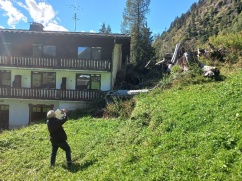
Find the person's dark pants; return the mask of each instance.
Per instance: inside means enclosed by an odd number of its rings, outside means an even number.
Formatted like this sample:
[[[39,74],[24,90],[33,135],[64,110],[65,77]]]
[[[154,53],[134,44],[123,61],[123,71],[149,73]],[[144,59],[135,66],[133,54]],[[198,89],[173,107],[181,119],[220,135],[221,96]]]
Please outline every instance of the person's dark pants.
[[[59,143],[53,143],[52,141],[52,151],[50,160],[50,164],[52,167],[55,163],[56,157],[57,152],[59,147],[65,151],[66,153],[66,160],[67,164],[71,164],[71,150],[69,144],[67,142]]]

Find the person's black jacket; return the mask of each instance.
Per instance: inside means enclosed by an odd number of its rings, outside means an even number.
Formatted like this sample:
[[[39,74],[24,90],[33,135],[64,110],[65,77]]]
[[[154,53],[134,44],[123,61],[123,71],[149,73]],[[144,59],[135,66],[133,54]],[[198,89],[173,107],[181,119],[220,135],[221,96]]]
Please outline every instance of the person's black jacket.
[[[67,140],[67,136],[62,126],[67,120],[67,116],[65,113],[64,116],[61,118],[60,119],[56,118],[50,118],[47,120],[47,124],[50,136],[50,141],[54,143],[61,143],[66,141]]]

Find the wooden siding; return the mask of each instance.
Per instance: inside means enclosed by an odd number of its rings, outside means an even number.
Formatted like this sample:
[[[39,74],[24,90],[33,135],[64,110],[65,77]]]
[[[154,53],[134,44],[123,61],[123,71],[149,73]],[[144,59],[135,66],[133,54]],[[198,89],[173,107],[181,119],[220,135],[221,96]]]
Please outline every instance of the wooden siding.
[[[23,88],[6,88],[0,87],[0,98],[11,98],[30,99],[49,100],[59,100],[78,101],[93,101],[99,99],[103,97],[102,91],[92,90],[70,90],[50,89],[43,89]]]
[[[14,67],[33,68],[41,68],[62,69],[67,69],[86,70],[90,70],[107,71],[111,71],[111,61],[109,60],[84,60],[78,59],[58,58],[45,58],[25,57],[4,56],[0,56],[0,66]]]

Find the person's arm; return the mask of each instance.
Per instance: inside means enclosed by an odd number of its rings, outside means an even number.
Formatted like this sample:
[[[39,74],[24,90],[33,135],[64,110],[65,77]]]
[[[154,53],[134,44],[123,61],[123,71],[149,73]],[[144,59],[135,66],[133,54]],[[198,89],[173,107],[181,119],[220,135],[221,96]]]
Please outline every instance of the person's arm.
[[[63,115],[60,119],[60,121],[62,125],[67,121],[67,113],[66,109],[62,109],[61,111],[61,115],[62,113]]]

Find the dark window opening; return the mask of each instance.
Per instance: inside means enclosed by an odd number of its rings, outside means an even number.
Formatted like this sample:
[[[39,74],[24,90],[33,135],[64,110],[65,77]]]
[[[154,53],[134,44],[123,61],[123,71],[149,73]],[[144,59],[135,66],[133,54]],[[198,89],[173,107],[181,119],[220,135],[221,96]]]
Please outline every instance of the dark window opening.
[[[20,88],[21,86],[21,75],[15,75],[14,82],[13,80],[13,85],[12,86],[16,88]]]
[[[46,57],[56,57],[56,46],[50,45],[44,45],[43,48],[43,56]]]
[[[11,44],[9,43],[4,43],[0,46],[3,46],[0,48],[0,52],[2,56],[10,56],[11,54]]]
[[[42,45],[38,45],[37,44],[33,45],[33,57],[42,57]]]
[[[33,44],[33,57],[43,57],[52,58],[56,57],[56,46],[52,45],[45,45],[37,44]]]
[[[56,73],[52,72],[32,72],[31,81],[32,88],[56,88]]]
[[[81,59],[101,59],[101,47],[78,47],[78,58]]]
[[[47,118],[47,113],[48,111],[53,109],[54,106],[52,105],[34,105],[30,104],[29,106],[30,112],[29,110],[30,114],[30,123],[43,122],[45,122]]]
[[[0,130],[3,129],[8,129],[9,127],[9,106],[7,105],[0,105]]]
[[[11,87],[11,71],[5,70],[0,70],[0,86],[3,87]]]
[[[87,89],[94,90],[100,90],[101,86],[101,75],[93,74],[77,74],[76,77],[76,89],[79,90]]]

